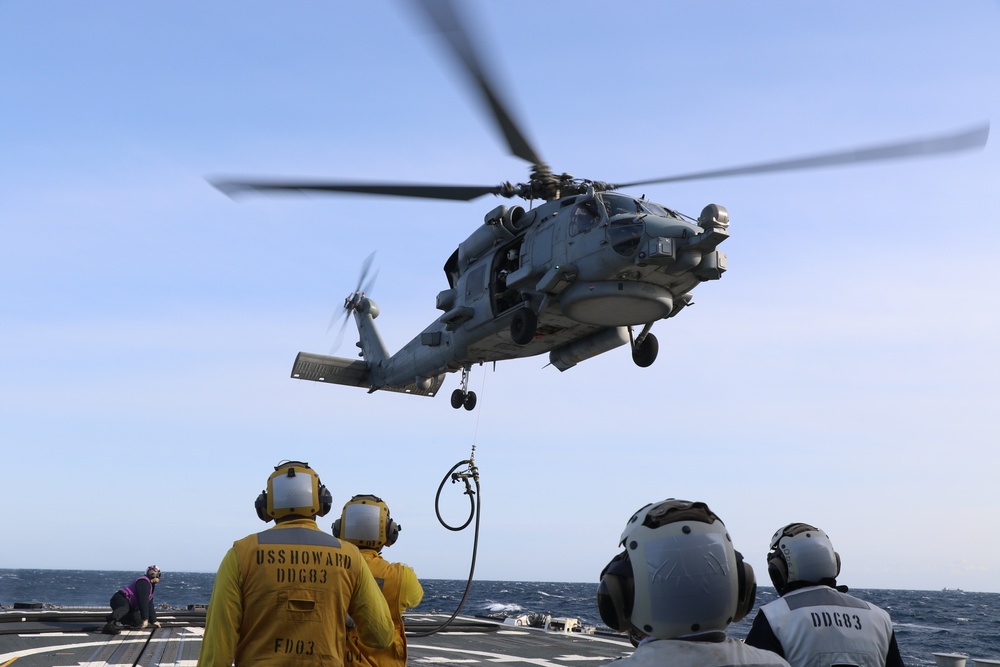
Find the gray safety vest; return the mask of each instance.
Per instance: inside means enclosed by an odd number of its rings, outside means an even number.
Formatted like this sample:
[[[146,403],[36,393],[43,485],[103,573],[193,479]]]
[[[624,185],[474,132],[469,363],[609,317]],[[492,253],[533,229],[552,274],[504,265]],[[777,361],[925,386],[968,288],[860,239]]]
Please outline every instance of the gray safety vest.
[[[884,667],[893,631],[889,613],[875,606],[827,586],[814,586],[793,591],[761,608],[784,651],[785,657],[792,667],[830,667],[835,666]]]
[[[613,663],[617,667],[758,667],[788,667],[788,663],[775,653],[747,645],[736,639],[728,638],[721,642],[670,640],[654,640],[640,644],[631,655]]]

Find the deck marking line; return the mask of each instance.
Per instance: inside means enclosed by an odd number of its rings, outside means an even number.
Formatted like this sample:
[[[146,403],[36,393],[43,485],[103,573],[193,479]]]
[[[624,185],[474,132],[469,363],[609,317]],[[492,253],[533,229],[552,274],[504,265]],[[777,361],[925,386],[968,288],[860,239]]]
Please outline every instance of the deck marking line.
[[[572,655],[562,655],[560,656],[556,656],[552,659],[563,661],[608,661],[616,659],[608,656],[594,656]]]
[[[483,658],[490,662],[501,663],[511,663],[513,662],[531,664],[540,667],[559,667],[558,663],[554,663],[544,659],[518,656],[505,655],[496,653],[455,648],[430,646],[411,643],[407,645],[411,648],[417,648],[430,651],[440,651],[464,654],[472,656],[478,656]]]
[[[96,641],[59,645],[45,646],[35,648],[23,649],[3,654],[0,654],[0,667],[4,667],[14,659],[31,655],[36,655],[40,653],[66,651],[87,647],[108,646],[112,644],[118,646],[126,644],[135,644],[144,643],[148,640],[144,637],[130,638],[124,637],[120,639],[110,641],[106,639]],[[152,639],[153,643],[176,641],[176,639]]]

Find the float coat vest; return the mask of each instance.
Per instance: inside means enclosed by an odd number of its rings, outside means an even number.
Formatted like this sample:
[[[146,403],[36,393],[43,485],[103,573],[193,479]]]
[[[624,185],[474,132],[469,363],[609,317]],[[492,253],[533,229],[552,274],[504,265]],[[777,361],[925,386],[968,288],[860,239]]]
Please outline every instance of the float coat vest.
[[[787,662],[775,653],[747,645],[736,639],[728,638],[721,642],[673,640],[654,640],[641,643],[631,655],[615,662],[615,666],[626,667],[703,667],[756,666],[788,666]]]
[[[880,608],[824,585],[807,587],[792,591],[761,608],[789,663],[795,667],[828,667],[832,665],[855,665],[859,667],[884,667],[893,632],[890,615]]]
[[[235,654],[235,664],[260,666],[325,665],[339,667],[345,664],[346,626],[351,601],[362,595],[362,611],[373,603],[384,605],[357,548],[316,528],[314,522],[308,521],[312,525],[278,526],[236,541],[233,546],[237,558],[242,590],[242,615]]]
[[[365,667],[406,667],[407,657],[407,647],[402,613],[406,610],[418,606],[422,600],[423,590],[413,570],[407,564],[387,562],[377,551],[370,549],[361,549],[361,553],[369,567],[387,602],[394,625],[392,645],[385,649],[376,649],[366,645],[362,641],[356,628],[352,625],[348,630],[348,662]]]
[[[148,577],[142,576],[131,584],[121,589],[120,592],[125,596],[129,603],[131,609],[136,609],[140,608],[140,603],[137,596],[136,585],[138,581],[143,579],[149,583],[150,587],[150,591],[147,599],[152,602],[154,595],[154,591],[152,582]]]

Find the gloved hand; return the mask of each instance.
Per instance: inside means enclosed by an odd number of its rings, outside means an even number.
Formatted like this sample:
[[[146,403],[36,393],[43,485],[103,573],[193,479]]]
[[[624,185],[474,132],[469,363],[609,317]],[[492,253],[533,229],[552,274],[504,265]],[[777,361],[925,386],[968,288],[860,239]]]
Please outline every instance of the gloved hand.
[[[148,620],[143,620],[141,625],[139,629],[143,629],[147,628],[149,624]]]

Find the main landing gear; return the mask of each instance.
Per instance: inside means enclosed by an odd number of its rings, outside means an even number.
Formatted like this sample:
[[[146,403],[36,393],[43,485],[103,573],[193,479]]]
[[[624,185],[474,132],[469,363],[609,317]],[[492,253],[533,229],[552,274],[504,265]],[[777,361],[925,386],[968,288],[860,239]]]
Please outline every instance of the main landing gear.
[[[524,306],[515,311],[514,315],[510,325],[510,334],[513,341],[519,345],[526,345],[534,339],[536,334],[538,321],[537,316],[528,306]]]
[[[633,338],[631,326],[629,329],[629,336],[631,341],[633,362],[638,366],[645,368],[653,364],[658,354],[658,341],[654,335],[650,333],[652,324],[646,324],[638,336]]]
[[[458,409],[464,407],[467,411],[471,411],[475,408],[477,401],[477,397],[475,393],[468,390],[470,370],[470,365],[466,364],[463,368],[462,373],[461,388],[454,390],[451,396],[451,404],[454,409]]]

